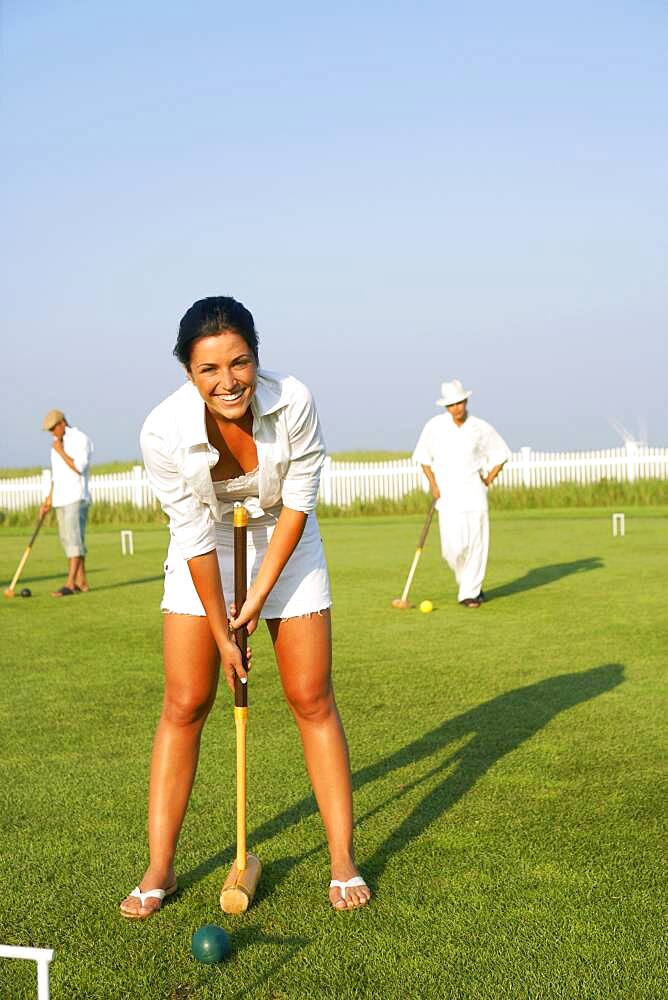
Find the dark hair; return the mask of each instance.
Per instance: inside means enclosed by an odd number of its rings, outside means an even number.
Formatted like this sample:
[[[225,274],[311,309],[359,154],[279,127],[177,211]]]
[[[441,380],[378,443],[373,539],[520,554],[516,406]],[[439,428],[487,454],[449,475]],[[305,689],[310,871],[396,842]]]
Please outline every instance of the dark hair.
[[[254,357],[256,364],[259,363],[258,346],[259,341],[252,314],[242,304],[231,297],[223,296],[212,296],[197,301],[190,307],[181,320],[176,344],[173,353],[184,366],[189,368],[193,344],[199,337],[217,335],[226,331],[235,332],[243,338]]]

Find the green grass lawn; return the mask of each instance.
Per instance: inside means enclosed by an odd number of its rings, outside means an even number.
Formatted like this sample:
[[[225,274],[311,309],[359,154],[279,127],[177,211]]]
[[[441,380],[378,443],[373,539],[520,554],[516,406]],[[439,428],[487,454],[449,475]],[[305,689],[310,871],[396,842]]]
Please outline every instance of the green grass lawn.
[[[135,526],[135,556],[121,557],[118,528],[90,532],[90,594],[54,601],[47,593],[62,582],[63,558],[53,529],[39,537],[22,582],[35,596],[0,604],[0,879],[0,943],[53,947],[52,1000],[203,1000],[207,998],[437,1000],[657,1000],[666,995],[661,972],[662,805],[661,772],[668,510],[626,511],[626,538],[611,538],[609,511],[511,512],[494,515],[486,605],[477,612],[460,608],[433,529],[410,596],[435,602],[433,614],[391,609],[390,600],[400,593],[418,539],[420,517],[327,520],[322,526],[332,573],[336,686],[351,747],[359,861],[377,896],[365,911],[337,915],[327,905],[327,858],[323,833],[304,772],[296,733],[283,701],[265,633],[255,638],[249,742],[250,843],[265,867],[254,906],[244,918],[227,918],[218,908],[219,890],[234,853],[234,730],[229,696],[223,690],[205,732],[201,765],[177,860],[181,892],[156,918],[136,924],[118,917],[117,902],[137,883],[145,864],[146,783],[150,744],[161,700],[160,597],[166,530]],[[198,966],[189,955],[190,935],[199,925],[216,922],[232,933],[234,956],[221,966]],[[0,959],[1,1000],[36,996],[34,964]],[[0,576],[9,581],[28,538],[26,530],[5,529],[0,537]]]

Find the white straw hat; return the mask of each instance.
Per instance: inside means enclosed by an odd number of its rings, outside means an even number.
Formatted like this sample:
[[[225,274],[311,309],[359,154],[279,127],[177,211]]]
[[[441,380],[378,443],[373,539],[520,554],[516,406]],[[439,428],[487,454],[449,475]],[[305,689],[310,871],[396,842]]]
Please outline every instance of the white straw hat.
[[[465,390],[463,384],[460,380],[456,378],[450,381],[442,383],[441,388],[441,398],[436,401],[437,405],[446,407],[465,400],[472,396],[472,391]]]

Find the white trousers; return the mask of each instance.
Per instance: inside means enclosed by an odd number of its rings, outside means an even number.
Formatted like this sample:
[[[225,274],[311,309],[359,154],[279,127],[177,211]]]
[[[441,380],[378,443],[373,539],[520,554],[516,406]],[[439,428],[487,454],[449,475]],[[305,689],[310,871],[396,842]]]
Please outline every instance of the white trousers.
[[[454,573],[459,588],[458,601],[477,597],[481,591],[486,569],[489,547],[489,520],[487,511],[452,512],[439,510],[439,524],[442,555]]]

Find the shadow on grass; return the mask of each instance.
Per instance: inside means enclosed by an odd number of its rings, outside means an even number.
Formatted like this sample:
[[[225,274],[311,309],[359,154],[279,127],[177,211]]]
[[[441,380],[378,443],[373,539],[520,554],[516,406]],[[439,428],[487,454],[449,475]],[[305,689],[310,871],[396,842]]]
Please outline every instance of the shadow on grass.
[[[401,778],[398,790],[358,819],[356,826],[366,823],[389,804],[422,784],[431,784],[441,773],[444,779],[428,792],[418,806],[408,811],[404,819],[363,864],[364,872],[373,881],[378,879],[389,859],[402,850],[454,805],[502,758],[532,737],[562,712],[595,698],[617,687],[625,678],[622,664],[610,663],[583,672],[564,674],[503,694],[443,723],[404,747],[353,773],[353,786],[355,790],[385,778],[393,772],[412,767],[441,753],[450,744],[459,743],[468,736],[468,741],[444,759],[435,760],[433,767],[413,780]],[[255,847],[316,812],[314,800],[310,794],[253,831],[250,839]],[[260,899],[269,896],[297,864],[322,850],[323,843],[295,857],[286,858],[268,867],[263,874]],[[179,877],[179,884],[185,889],[232,860],[234,849],[230,846]]]
[[[307,937],[267,935],[257,928],[235,929],[234,939],[236,951],[252,946],[272,945],[280,948],[281,957],[275,961],[251,983],[245,985],[241,990],[233,996],[232,1000],[240,1000],[262,985],[270,981],[280,969],[292,961],[301,950],[312,942]]]
[[[356,774],[354,781],[356,787],[436,754],[449,744],[469,737],[468,742],[388,800],[399,798],[406,791],[424,783],[431,783],[440,771],[444,780],[429,791],[416,808],[412,810],[364,864],[370,875],[377,878],[392,855],[403,849],[457,802],[502,758],[528,740],[560,713],[611,690],[624,680],[624,669],[621,664],[611,663],[580,673],[564,674],[502,695],[445,723],[403,749]]]
[[[485,591],[485,600],[490,601],[546,585],[569,575],[603,568],[604,562],[598,557],[591,557],[567,563],[553,564],[535,568],[530,570],[522,577],[503,585]]]
[[[281,957],[275,961],[252,982],[247,984],[238,992],[231,996],[231,1000],[240,1000],[272,979],[281,968],[286,965],[305,947],[312,942],[307,937],[267,935],[256,927],[241,927],[234,930],[234,959],[244,962],[242,953],[244,948],[266,945],[280,947]],[[199,985],[184,984],[176,987],[169,1000],[189,1000],[202,995]]]
[[[91,585],[90,594],[129,586],[138,585],[164,580],[164,574],[157,575],[130,579],[108,584],[97,585],[93,581]],[[23,578],[17,583],[16,588],[18,590],[25,586],[34,586],[35,583],[49,581],[61,581],[66,579],[66,572],[58,573],[40,576],[27,576]],[[95,571],[90,572],[86,571],[89,578],[94,575]]]
[[[67,578],[67,565],[63,556],[62,567],[57,571],[41,575],[34,575],[27,571],[21,576],[20,581],[21,585],[27,585],[31,583],[58,580]],[[108,568],[103,566],[92,569],[87,569],[87,576],[90,577],[98,573],[106,571]]]
[[[95,593],[129,586],[138,585],[164,580],[164,574],[160,574],[158,575],[131,579],[109,584],[94,587],[90,590]]]

